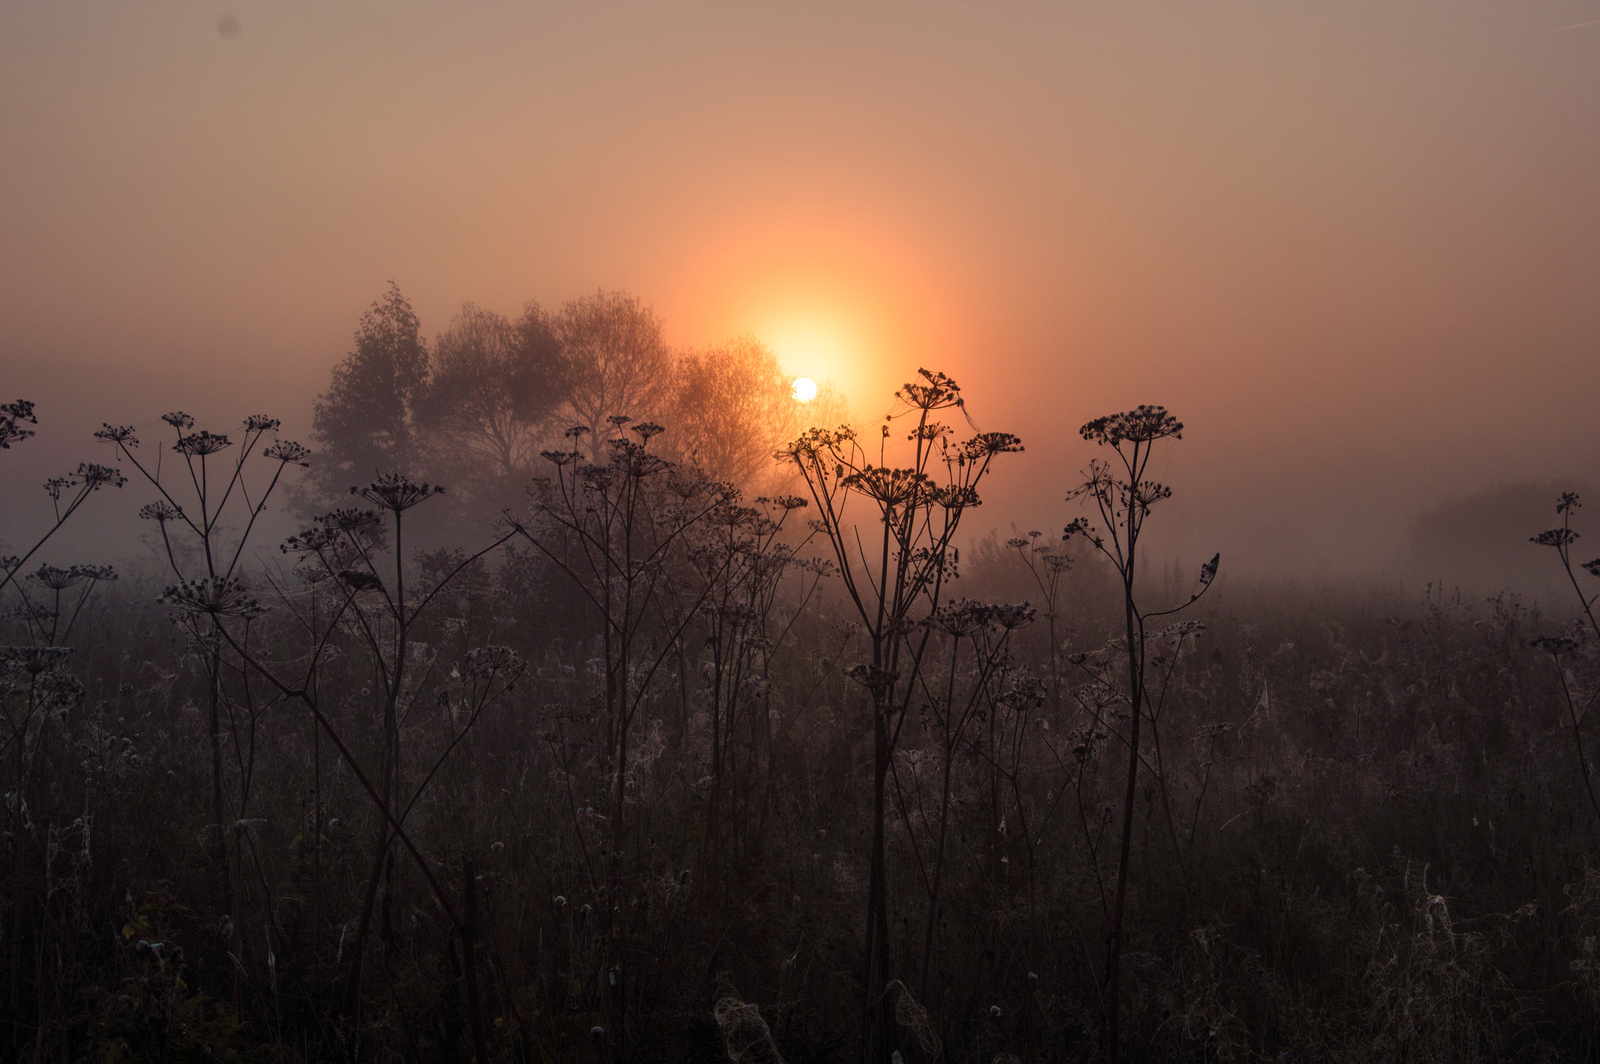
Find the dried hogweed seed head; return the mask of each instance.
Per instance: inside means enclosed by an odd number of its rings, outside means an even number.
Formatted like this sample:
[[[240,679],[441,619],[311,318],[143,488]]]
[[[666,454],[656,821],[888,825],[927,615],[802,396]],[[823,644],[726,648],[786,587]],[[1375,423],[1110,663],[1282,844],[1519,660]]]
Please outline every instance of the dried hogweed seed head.
[[[1569,528],[1558,528],[1543,531],[1530,538],[1530,542],[1543,546],[1562,548],[1568,546],[1580,537],[1577,532]]]
[[[34,582],[53,590],[63,590],[84,582],[108,581],[117,579],[114,569],[109,566],[76,565],[66,568],[60,568],[46,564],[28,578]]]
[[[0,647],[0,667],[10,671],[21,671],[33,676],[38,676],[64,661],[67,656],[72,653],[72,648],[55,646],[37,646]]]
[[[114,426],[108,423],[103,423],[103,429],[93,433],[96,439],[121,445],[128,448],[138,447],[139,442],[132,426]]]
[[[182,435],[173,446],[174,450],[191,457],[205,457],[219,452],[231,446],[232,442],[226,435],[211,433],[206,429],[186,435]]]
[[[267,611],[251,593],[240,579],[231,578],[203,578],[193,581],[182,581],[167,588],[157,601],[190,615],[230,616],[244,618],[253,618]]]
[[[405,511],[436,495],[444,494],[444,488],[423,483],[413,483],[402,473],[381,474],[376,481],[365,487],[352,487],[351,492],[376,505],[381,506],[397,514]]]
[[[93,463],[81,463],[74,476],[79,482],[88,486],[92,490],[107,484],[120,489],[126,482],[126,478],[121,475],[120,469]]]
[[[305,468],[309,468],[309,459],[312,453],[309,449],[294,441],[278,441],[266,449],[263,453],[265,457],[277,460],[285,464],[293,464]]]
[[[0,449],[9,449],[11,443],[32,437],[35,433],[31,430],[20,428],[19,422],[37,424],[33,402],[25,400],[18,400],[12,403],[0,404]]]

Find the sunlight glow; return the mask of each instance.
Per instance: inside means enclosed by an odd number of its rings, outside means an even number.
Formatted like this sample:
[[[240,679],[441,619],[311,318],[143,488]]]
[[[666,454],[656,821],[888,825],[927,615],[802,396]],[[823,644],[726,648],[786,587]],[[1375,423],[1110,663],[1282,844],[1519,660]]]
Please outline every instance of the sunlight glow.
[[[809,378],[801,377],[794,380],[792,392],[794,399],[802,403],[808,403],[815,399],[818,391],[816,383]]]

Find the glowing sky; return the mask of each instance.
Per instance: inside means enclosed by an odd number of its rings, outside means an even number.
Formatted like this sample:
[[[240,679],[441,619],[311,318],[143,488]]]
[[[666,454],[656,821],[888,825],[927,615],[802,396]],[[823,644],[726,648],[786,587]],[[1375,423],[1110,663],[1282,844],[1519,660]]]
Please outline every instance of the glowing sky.
[[[680,345],[756,332],[796,375],[835,380],[869,419],[919,364],[945,369],[965,384],[978,423],[1022,434],[1030,451],[999,476],[986,520],[1058,529],[1070,514],[1059,500],[1086,456],[1074,429],[1091,416],[1143,402],[1165,402],[1191,426],[1163,474],[1180,487],[1173,511],[1192,550],[1287,569],[1376,559],[1419,506],[1509,479],[1588,475],[1600,466],[1594,415],[1600,390],[1600,24],[1597,4],[907,2],[395,2],[127,3],[17,0],[0,6],[0,376],[63,425],[145,420],[174,405],[205,403],[227,418],[264,408],[302,427],[364,308],[393,277],[435,332],[465,299],[508,312],[533,297],[549,305],[601,287],[630,289],[655,305]]]

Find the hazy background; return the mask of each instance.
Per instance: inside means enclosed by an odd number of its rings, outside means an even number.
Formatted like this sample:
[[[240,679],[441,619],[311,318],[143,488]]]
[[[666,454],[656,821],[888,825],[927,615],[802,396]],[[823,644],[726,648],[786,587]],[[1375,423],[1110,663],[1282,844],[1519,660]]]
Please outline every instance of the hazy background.
[[[868,420],[919,365],[945,369],[963,383],[980,426],[1018,432],[1029,449],[997,475],[980,523],[1057,529],[1073,514],[1060,499],[1089,455],[1075,430],[1087,418],[1147,401],[1169,405],[1190,427],[1160,475],[1176,485],[1164,549],[1196,562],[1220,548],[1226,570],[1329,580],[1359,573],[1422,579],[1495,565],[1476,547],[1452,563],[1416,533],[1506,541],[1507,580],[1554,562],[1518,538],[1552,522],[1551,506],[1518,518],[1553,486],[1600,479],[1595,413],[1600,392],[1600,4],[846,2],[357,3],[350,0],[140,4],[12,1],[0,5],[0,390],[39,402],[41,436],[0,458],[5,539],[41,524],[43,477],[105,453],[88,439],[101,420],[141,423],[179,407],[224,430],[245,413],[274,413],[300,438],[361,313],[393,278],[435,333],[466,299],[511,314],[530,298],[550,306],[601,287],[629,289],[655,305],[678,345],[756,332],[796,374],[835,379]],[[128,493],[93,500],[94,523],[133,515]]]

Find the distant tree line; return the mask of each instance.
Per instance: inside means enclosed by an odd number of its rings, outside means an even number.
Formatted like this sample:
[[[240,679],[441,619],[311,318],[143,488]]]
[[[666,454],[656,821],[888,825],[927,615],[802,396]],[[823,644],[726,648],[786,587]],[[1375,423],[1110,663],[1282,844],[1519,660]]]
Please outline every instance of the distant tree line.
[[[549,310],[530,300],[515,319],[468,302],[430,343],[409,300],[393,285],[359,320],[354,349],[334,368],[330,385],[315,401],[313,427],[320,459],[298,492],[299,509],[318,513],[378,471],[406,470],[410,476],[450,483],[457,507],[490,513],[517,500],[544,463],[539,455],[575,424],[596,428],[614,414],[661,422],[671,429],[657,445],[666,457],[743,488],[766,489],[783,472],[772,457],[782,445],[812,424],[835,426],[849,419],[843,398],[829,385],[809,404],[793,399],[791,376],[761,341],[746,334],[703,349],[673,349],[664,338],[662,320],[651,307],[627,292],[601,290]],[[586,436],[591,448],[600,447],[601,432]]]

